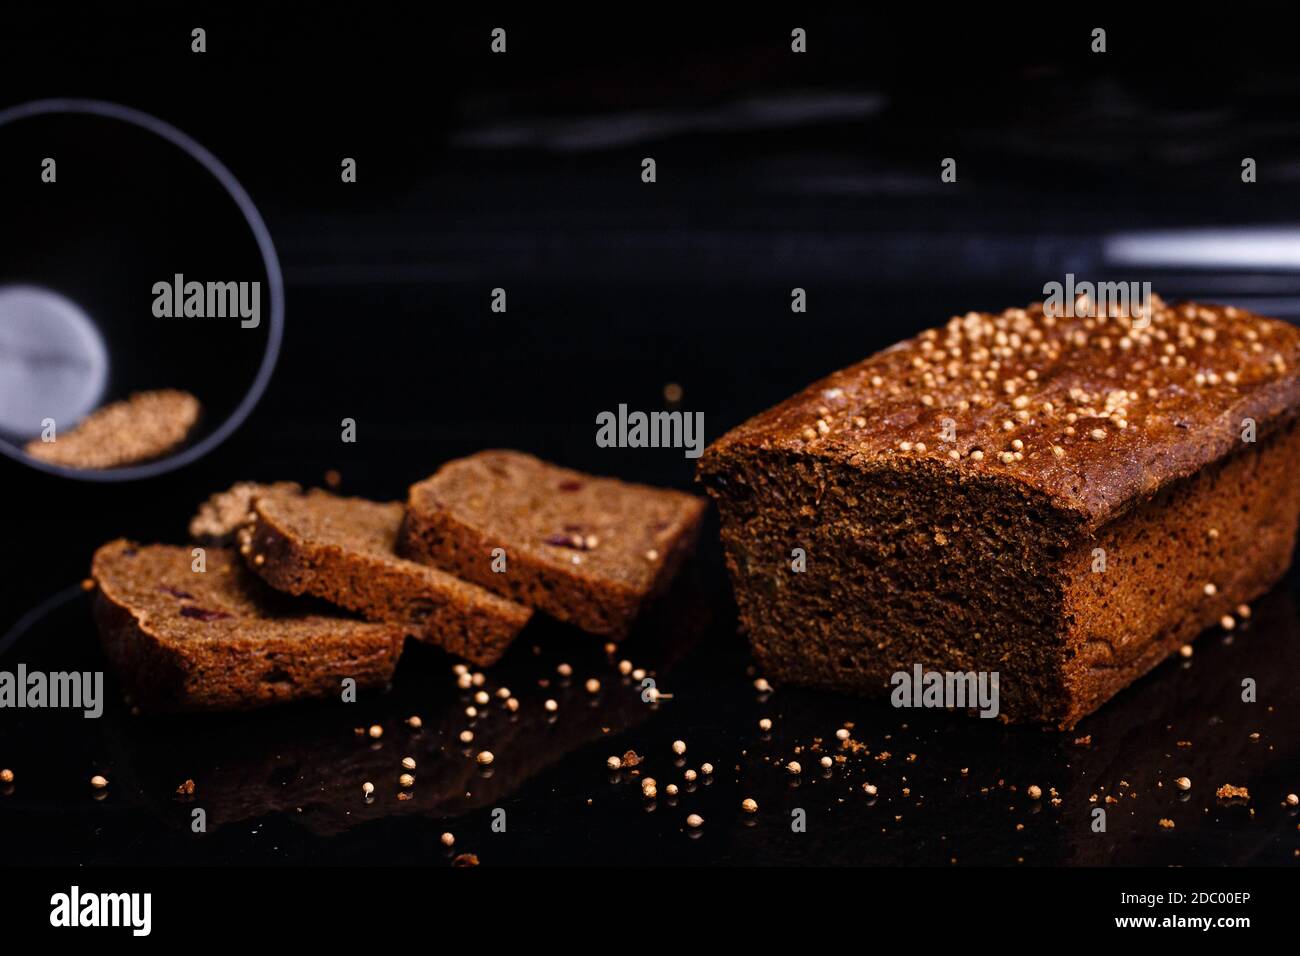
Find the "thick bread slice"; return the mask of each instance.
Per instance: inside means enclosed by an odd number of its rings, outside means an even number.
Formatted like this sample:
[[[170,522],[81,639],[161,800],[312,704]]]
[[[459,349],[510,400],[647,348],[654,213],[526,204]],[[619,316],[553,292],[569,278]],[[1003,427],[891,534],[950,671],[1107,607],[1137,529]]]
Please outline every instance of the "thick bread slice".
[[[432,477],[411,487],[400,546],[402,553],[431,564],[598,635],[622,637],[649,598],[663,591],[693,547],[706,504],[703,499],[684,493],[596,477],[552,465],[520,452],[493,450],[448,463]]]
[[[141,546],[120,538],[101,547],[94,556],[91,573],[98,586],[95,614],[106,655],[139,705],[154,710],[243,710],[299,699],[339,695],[345,678],[354,679],[360,688],[381,686],[391,679],[403,645],[401,628],[329,615],[275,593],[247,572],[231,549],[207,548],[204,571],[194,571],[191,548],[165,545]]]
[[[201,405],[193,395],[183,391],[167,389],[136,393],[125,400],[112,403],[95,411],[66,432],[56,432],[54,441],[32,440],[25,447],[26,453],[36,459],[64,467],[87,470],[114,468],[156,459],[172,452],[184,443],[201,416]]]
[[[250,566],[273,587],[294,594],[310,594],[355,611],[368,619],[400,623],[413,636],[434,644],[479,666],[497,662],[532,615],[531,610],[444,572],[396,556],[395,545],[404,510],[400,503],[380,503],[314,490],[308,493],[274,492],[254,497],[250,524],[240,532],[240,548]]]

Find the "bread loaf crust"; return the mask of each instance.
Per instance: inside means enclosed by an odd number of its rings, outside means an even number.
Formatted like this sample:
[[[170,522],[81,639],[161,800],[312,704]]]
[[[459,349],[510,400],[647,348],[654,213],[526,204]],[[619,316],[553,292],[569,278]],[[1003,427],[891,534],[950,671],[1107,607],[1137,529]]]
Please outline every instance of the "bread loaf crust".
[[[1271,587],[1289,563],[1300,503],[1285,470],[1297,451],[1294,422],[1300,406],[1300,330],[1233,308],[1186,303],[1172,308],[1156,299],[1147,316],[1056,317],[1039,306],[960,317],[842,370],[726,434],[704,452],[697,475],[720,506],[723,539],[744,627],[774,677],[843,690],[880,692],[893,672],[918,662],[939,669],[1000,671],[1004,716],[1070,726],[1230,609]],[[1222,545],[1179,568],[1192,576],[1220,576],[1214,601],[1192,601],[1169,548],[1148,543],[1164,535],[1187,541],[1191,522],[1207,536],[1212,513]],[[807,552],[807,572],[791,573],[790,552],[800,546]],[[1110,558],[1103,573],[1092,571],[1098,548]]]

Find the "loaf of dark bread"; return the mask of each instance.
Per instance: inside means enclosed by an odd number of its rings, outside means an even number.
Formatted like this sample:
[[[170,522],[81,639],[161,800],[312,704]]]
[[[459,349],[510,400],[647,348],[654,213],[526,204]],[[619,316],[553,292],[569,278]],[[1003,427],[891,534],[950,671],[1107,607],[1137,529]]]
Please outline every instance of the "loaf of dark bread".
[[[1187,303],[1172,309],[1156,299],[1146,314],[1080,317],[1046,314],[1042,306],[959,317],[830,376],[721,437],[703,455],[697,475],[720,506],[723,540],[744,626],[767,676],[800,684],[858,692],[889,693],[893,674],[914,670],[999,673],[1000,711],[1006,718],[1071,726],[1192,638],[1277,582],[1291,560],[1300,509],[1300,486],[1293,471],[1300,447],[1300,330],[1238,309]]]
[[[296,595],[311,594],[373,620],[400,623],[411,636],[434,644],[479,666],[497,662],[532,615],[531,610],[440,570],[397,557],[395,546],[404,511],[402,504],[341,497],[317,489],[307,493],[283,488],[253,494],[246,527],[240,530],[240,549],[252,569],[274,588]]]
[[[55,431],[54,441],[32,440],[24,447],[27,454],[42,461],[69,468],[90,470],[111,468],[140,463],[164,456],[182,446],[200,419],[201,405],[193,395],[179,390],[165,389],[133,394],[127,399],[109,404],[95,411],[67,431]]]
[[[157,710],[243,710],[304,698],[342,696],[344,680],[351,677],[359,688],[382,686],[390,680],[401,652],[403,636],[401,628],[334,616],[270,590],[247,571],[231,549],[207,548],[199,571],[190,548],[165,545],[142,546],[120,539],[102,546],[93,557],[92,575],[97,587],[95,614],[105,652],[128,692],[142,708]]]
[[[595,477],[556,466],[519,452],[490,450],[448,463],[432,477],[411,487],[400,547],[404,554],[434,565],[594,634],[621,638],[649,600],[665,589],[694,544],[706,502],[689,494]]]

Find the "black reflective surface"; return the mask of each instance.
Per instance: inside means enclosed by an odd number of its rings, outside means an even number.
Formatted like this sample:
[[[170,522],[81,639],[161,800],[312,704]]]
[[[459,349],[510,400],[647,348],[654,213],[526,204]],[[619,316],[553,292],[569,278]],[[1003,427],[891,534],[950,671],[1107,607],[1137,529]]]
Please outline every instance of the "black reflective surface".
[[[1085,24],[1028,20],[992,34],[846,18],[809,25],[822,54],[791,63],[785,24],[647,28],[610,46],[591,27],[519,26],[517,59],[489,62],[478,22],[440,24],[435,58],[408,23],[359,23],[350,16],[250,25],[213,19],[214,52],[197,65],[176,41],[190,30],[178,20],[111,34],[112,67],[76,23],[49,49],[6,32],[4,105],[56,92],[28,62],[48,57],[95,94],[151,111],[191,132],[232,168],[261,208],[279,249],[288,289],[285,347],[266,396],[238,434],[198,464],[158,478],[115,486],[83,485],[0,461],[7,510],[0,559],[0,632],[84,577],[94,547],[115,536],[180,542],[196,502],[238,479],[290,479],[313,485],[337,468],[344,492],[393,500],[447,459],[488,447],[517,447],[592,472],[689,489],[693,464],[678,451],[596,448],[594,416],[619,405],[662,409],[665,384],[682,386],[681,409],[704,412],[709,439],[821,376],[951,315],[1027,302],[1066,272],[1151,281],[1166,298],[1208,297],[1292,319],[1300,313],[1300,268],[1250,230],[1288,230],[1296,217],[1300,129],[1291,106],[1300,83],[1269,39],[1228,23],[1112,29],[1114,59],[1088,59]],[[0,796],[0,844],[9,863],[445,863],[464,850],[488,863],[1291,864],[1300,845],[1297,812],[1280,804],[1300,787],[1300,629],[1295,569],[1233,635],[1204,634],[1190,659],[1173,658],[1067,735],[782,688],[763,699],[736,624],[711,518],[688,582],[636,640],[609,659],[600,641],[544,621],[531,626],[486,686],[510,688],[522,704],[513,715],[496,699],[472,722],[446,657],[426,647],[409,648],[389,693],[234,716],[134,718],[114,694],[100,721],[51,711],[0,711],[0,763],[18,776]],[[11,633],[0,666],[63,670],[102,666],[85,596],[74,590]],[[1190,238],[1224,227],[1246,231],[1211,240],[1209,265],[1169,259],[1139,267],[1117,255],[1114,238],[1157,229]],[[1233,56],[1172,64],[1149,50],[1213,34]],[[607,771],[606,758],[634,750],[660,786],[656,801],[643,800],[637,775]],[[615,666],[625,656],[672,697],[647,705]],[[826,776],[817,763],[847,721],[858,744]],[[418,762],[410,800],[398,800],[402,757]],[[153,275],[131,247],[120,249],[122,274]],[[1239,161],[1248,154],[1268,173],[1245,188]],[[939,159],[958,157],[959,183],[939,185]],[[1247,804],[1216,800],[1221,784],[1249,787]],[[358,184],[339,183],[342,157],[358,158]],[[639,181],[644,155],[659,159],[659,182]],[[340,84],[339,49],[364,68]],[[790,290],[807,290],[809,312],[791,314]],[[1240,702],[1242,678],[1258,681],[1259,703]],[[970,69],[970,37],[982,37],[982,70]],[[489,311],[495,287],[508,290],[508,312]],[[358,441],[340,441],[341,419],[356,419]],[[486,774],[472,759],[481,746],[497,755]],[[208,833],[190,832],[193,809],[206,810]],[[98,772],[111,782],[99,799],[87,783]],[[716,768],[689,789],[683,771]],[[1090,829],[1096,807],[1107,810],[1104,834]],[[115,274],[96,260],[86,275]]]

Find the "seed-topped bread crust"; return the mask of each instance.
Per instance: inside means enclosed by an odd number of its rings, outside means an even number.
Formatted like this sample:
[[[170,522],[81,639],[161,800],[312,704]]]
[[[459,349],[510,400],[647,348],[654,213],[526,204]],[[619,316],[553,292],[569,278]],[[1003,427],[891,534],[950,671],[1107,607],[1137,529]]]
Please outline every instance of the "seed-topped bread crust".
[[[300,699],[338,697],[348,677],[361,688],[382,686],[392,678],[404,638],[400,628],[331,615],[324,606],[291,600],[260,583],[230,549],[207,548],[200,566],[189,547],[135,544],[120,538],[101,547],[94,556],[91,574],[97,586],[95,614],[105,652],[136,704],[154,710],[243,710]]]
[[[56,431],[54,441],[32,440],[25,447],[26,453],[36,459],[64,467],[89,470],[113,468],[150,461],[174,451],[184,443],[200,418],[201,405],[193,395],[183,391],[167,389],[135,393],[125,400],[112,403],[97,410],[65,432]]]
[[[405,508],[399,503],[384,503],[338,496],[317,489],[305,493],[281,489],[253,495],[248,524],[240,533],[240,549],[251,568],[274,588],[294,594],[310,594],[359,613],[368,619],[400,623],[410,634],[481,666],[496,663],[531,617],[531,610],[440,570],[398,557],[395,547]]]
[[[622,637],[648,600],[663,591],[693,548],[706,502],[690,494],[592,476],[556,466],[516,451],[491,450],[447,463],[432,477],[411,487],[400,545],[402,552],[598,635]]]
[[[809,684],[864,691],[886,689],[891,674],[920,663],[940,669],[1000,671],[1004,716],[1071,725],[1230,609],[1267,589],[1285,570],[1293,547],[1300,496],[1287,464],[1300,448],[1295,422],[1300,406],[1300,329],[1234,308],[1188,303],[1170,307],[1155,297],[1148,311],[1091,316],[1086,301],[1064,316],[1037,305],[996,314],[969,313],[844,369],[724,435],[701,457],[699,477],[720,505],[723,537],[745,627],[773,675]],[[791,552],[800,547],[807,567],[792,571]],[[1207,581],[1218,587],[1211,600],[1200,591]]]

